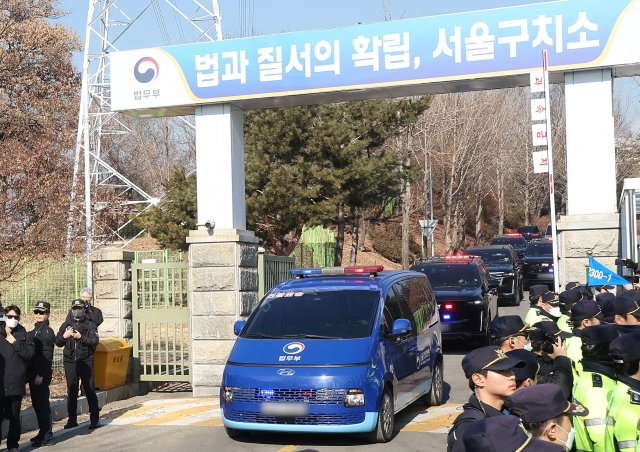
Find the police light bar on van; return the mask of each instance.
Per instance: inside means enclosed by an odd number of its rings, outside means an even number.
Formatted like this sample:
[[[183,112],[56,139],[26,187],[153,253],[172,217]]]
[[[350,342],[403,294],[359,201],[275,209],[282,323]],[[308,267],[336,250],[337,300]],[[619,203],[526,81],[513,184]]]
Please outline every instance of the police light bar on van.
[[[374,275],[384,270],[384,266],[362,266],[358,267],[336,267],[314,268],[306,268],[290,269],[290,275],[299,277],[308,276],[333,275],[365,274]]]

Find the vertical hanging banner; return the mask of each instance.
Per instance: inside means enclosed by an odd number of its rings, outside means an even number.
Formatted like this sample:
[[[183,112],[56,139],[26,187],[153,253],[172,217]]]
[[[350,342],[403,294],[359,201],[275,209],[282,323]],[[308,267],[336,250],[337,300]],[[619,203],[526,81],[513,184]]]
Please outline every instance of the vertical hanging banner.
[[[547,146],[548,142],[547,137],[547,126],[545,122],[540,124],[536,124],[532,125],[532,136],[533,146]]]
[[[549,173],[549,165],[548,150],[536,152],[532,152],[532,156],[534,167],[534,173]]]
[[[540,71],[535,71],[530,73],[530,83],[531,93],[540,93],[544,92],[544,87],[543,70],[538,70]]]
[[[531,116],[533,121],[546,121],[546,103],[544,98],[540,99],[531,99]]]

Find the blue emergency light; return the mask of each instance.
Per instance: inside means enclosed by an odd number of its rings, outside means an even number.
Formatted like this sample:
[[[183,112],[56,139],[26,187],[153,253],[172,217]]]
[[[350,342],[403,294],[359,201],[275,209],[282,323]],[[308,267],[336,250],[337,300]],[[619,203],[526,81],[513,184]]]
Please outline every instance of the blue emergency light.
[[[365,274],[374,275],[384,270],[384,266],[362,266],[360,267],[335,267],[313,268],[299,268],[290,270],[290,275],[299,277],[306,276],[333,275]]]

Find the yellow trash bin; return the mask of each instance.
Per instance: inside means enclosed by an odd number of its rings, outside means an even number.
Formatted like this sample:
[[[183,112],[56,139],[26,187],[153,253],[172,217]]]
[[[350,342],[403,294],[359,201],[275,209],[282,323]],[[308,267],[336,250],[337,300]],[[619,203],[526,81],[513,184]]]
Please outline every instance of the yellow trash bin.
[[[94,373],[94,387],[105,390],[126,384],[127,373],[130,355],[133,347],[126,342],[120,339],[111,337],[101,338],[96,348],[94,359],[95,372]]]

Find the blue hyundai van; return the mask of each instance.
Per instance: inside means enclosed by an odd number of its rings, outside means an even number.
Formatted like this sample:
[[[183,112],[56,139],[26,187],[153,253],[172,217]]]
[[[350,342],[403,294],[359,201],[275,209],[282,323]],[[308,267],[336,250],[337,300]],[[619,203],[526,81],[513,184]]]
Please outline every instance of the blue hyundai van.
[[[248,319],[235,322],[234,331],[238,337],[226,364],[220,393],[222,420],[229,437],[238,437],[253,431],[324,433],[366,433],[371,441],[386,442],[392,438],[395,413],[419,399],[429,406],[441,404],[443,391],[443,361],[438,308],[429,282],[423,274],[411,271],[384,271],[383,267],[333,267],[290,270],[295,279],[278,284],[264,297]]]

